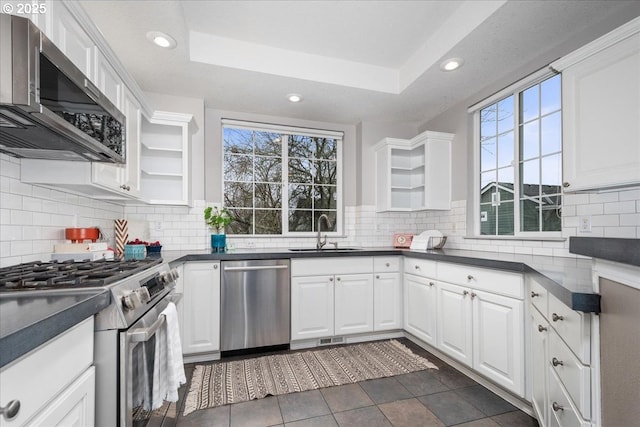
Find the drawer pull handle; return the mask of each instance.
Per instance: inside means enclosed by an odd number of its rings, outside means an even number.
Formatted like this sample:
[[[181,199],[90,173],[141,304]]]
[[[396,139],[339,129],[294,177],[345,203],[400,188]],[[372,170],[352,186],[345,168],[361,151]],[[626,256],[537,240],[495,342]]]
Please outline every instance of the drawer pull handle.
[[[415,264],[415,269],[418,270],[420,270],[420,266],[416,265]]]
[[[376,275],[376,279],[380,279],[380,275]]]
[[[386,268],[387,267],[390,267],[390,263],[386,262],[388,263],[385,263]]]
[[[478,295],[474,292],[471,292],[471,297],[472,299],[476,297]]]
[[[434,282],[429,282],[429,286],[434,286]]]
[[[463,291],[463,296],[465,296],[469,294],[470,293],[466,290]]]
[[[552,360],[552,363],[554,367],[560,366],[564,366],[563,361],[559,360],[558,359],[554,357]]]
[[[337,277],[336,280],[339,281],[342,279],[339,277]]]
[[[555,313],[553,313],[552,316],[552,320],[555,322],[564,320],[564,317],[562,316],[560,316]]]
[[[539,293],[538,293],[531,291],[531,298],[534,298],[539,296]]]
[[[5,406],[0,408],[0,414],[2,414],[5,420],[9,421],[16,417],[19,412],[20,408],[20,400],[12,400]]]
[[[474,276],[470,275],[468,275],[467,278],[468,281],[470,281],[474,279]]]
[[[541,325],[538,325],[538,330],[539,332],[543,332],[548,330],[547,328]]]
[[[333,282],[334,278],[333,280],[333,277],[330,277],[329,280],[331,282]]]
[[[552,408],[554,412],[562,411],[564,410],[563,406],[559,405],[558,403],[554,401],[552,404]]]

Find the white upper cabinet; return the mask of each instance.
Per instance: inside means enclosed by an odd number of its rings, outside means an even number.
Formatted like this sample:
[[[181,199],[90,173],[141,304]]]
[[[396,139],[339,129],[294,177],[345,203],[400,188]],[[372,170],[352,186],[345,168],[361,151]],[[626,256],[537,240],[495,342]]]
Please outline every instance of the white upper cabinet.
[[[110,65],[105,56],[95,47],[95,83],[100,90],[119,110],[123,110],[122,98],[123,94],[124,86],[122,81],[115,70],[112,65]]]
[[[454,135],[443,133],[426,131],[410,140],[386,138],[379,142],[375,147],[376,211],[411,211],[431,209],[450,209],[451,197],[451,143]]]
[[[47,5],[52,9],[47,13],[50,18],[46,25],[46,33],[61,51],[88,77],[93,80],[94,74],[94,52],[95,44],[78,23],[72,14],[62,2],[56,1],[52,1]]]
[[[552,64],[553,68],[563,73],[563,167],[565,192],[593,190],[631,186],[640,184],[640,18],[636,19]]]
[[[151,119],[141,121],[141,147],[140,158],[141,180],[141,190],[142,198],[149,203],[156,204],[189,205],[191,203],[190,184],[189,152],[191,137],[191,131],[190,126],[193,116],[189,114],[156,111]]]

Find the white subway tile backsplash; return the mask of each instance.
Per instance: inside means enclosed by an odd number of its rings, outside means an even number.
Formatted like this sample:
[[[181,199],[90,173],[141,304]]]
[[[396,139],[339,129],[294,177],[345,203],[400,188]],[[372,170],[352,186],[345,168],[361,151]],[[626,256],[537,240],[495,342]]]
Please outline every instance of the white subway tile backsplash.
[[[604,230],[604,237],[613,238],[636,238],[636,227],[606,227]]]
[[[23,197],[19,195],[8,193],[0,193],[0,204],[3,208],[8,209],[22,209],[22,203]]]
[[[589,204],[599,203],[616,202],[619,200],[619,192],[604,192],[602,193],[593,193],[589,194]]]
[[[604,214],[619,214],[636,213],[636,203],[630,200],[628,201],[619,202],[611,203],[606,203],[604,206]]]
[[[634,189],[632,190],[620,191],[619,194],[619,201],[626,201],[631,200],[636,201],[640,201],[640,189]]]
[[[604,212],[604,204],[600,203],[591,204],[579,205],[576,210],[578,216],[595,215],[602,215]]]
[[[637,213],[633,214],[621,214],[620,217],[620,226],[640,226],[640,213]]]

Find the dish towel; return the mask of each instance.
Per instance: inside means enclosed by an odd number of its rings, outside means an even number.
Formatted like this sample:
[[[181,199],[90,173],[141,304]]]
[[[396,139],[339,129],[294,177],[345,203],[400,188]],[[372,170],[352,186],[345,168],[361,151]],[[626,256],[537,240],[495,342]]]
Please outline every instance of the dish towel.
[[[156,409],[162,406],[164,400],[175,403],[178,399],[178,389],[181,385],[186,383],[182,354],[182,347],[180,337],[177,309],[174,303],[170,302],[166,308],[162,311],[161,315],[165,317],[165,322],[161,326],[156,333],[156,339],[153,378],[153,393],[151,409]]]

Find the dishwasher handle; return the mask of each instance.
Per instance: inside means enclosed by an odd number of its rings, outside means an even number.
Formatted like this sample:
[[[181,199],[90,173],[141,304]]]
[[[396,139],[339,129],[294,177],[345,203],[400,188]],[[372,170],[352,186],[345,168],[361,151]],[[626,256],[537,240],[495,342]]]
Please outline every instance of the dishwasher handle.
[[[236,267],[226,266],[224,267],[224,271],[248,271],[265,270],[288,269],[288,265],[274,265],[268,266],[248,266]]]

